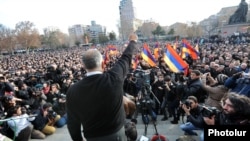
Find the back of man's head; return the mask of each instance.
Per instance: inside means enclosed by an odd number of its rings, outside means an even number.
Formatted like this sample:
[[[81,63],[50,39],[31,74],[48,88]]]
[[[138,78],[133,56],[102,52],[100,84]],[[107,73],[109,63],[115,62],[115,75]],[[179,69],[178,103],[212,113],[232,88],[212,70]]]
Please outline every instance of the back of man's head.
[[[127,122],[125,125],[125,133],[129,141],[136,141],[137,137],[137,131],[135,123],[131,122]]]
[[[101,53],[96,49],[90,49],[86,51],[85,51],[82,56],[82,61],[84,66],[86,70],[92,70],[97,68],[101,68],[102,60],[103,60],[102,57]]]

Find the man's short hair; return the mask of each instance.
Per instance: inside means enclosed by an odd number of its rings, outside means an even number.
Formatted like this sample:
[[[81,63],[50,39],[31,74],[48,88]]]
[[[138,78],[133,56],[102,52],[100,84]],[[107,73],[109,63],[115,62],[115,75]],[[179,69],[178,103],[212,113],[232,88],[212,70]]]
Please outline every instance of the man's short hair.
[[[127,122],[125,125],[125,133],[127,137],[128,138],[130,139],[128,140],[135,141],[136,141],[137,137],[137,131],[136,126],[134,122]]]
[[[86,69],[94,69],[100,66],[101,66],[102,60],[102,56],[100,52],[98,50],[94,49],[90,49],[86,51],[85,51],[82,56],[82,61]]]
[[[43,109],[46,109],[52,107],[52,104],[48,102],[49,103],[45,103],[43,106]]]
[[[196,103],[198,103],[198,101],[196,97],[194,96],[190,96],[186,99],[192,100]]]
[[[201,72],[198,70],[192,70],[191,73],[194,73],[196,76],[200,76]]]

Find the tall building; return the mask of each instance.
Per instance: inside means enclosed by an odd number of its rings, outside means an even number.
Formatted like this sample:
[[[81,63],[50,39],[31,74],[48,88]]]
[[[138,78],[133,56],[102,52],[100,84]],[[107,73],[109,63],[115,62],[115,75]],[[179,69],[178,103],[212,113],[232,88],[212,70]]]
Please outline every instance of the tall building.
[[[121,0],[120,3],[119,9],[120,13],[120,26],[119,30],[120,34],[122,40],[126,40],[131,32],[133,32],[137,29],[134,29],[138,26],[135,26],[136,21],[135,20],[135,15],[134,11],[135,11],[134,9],[132,0]]]
[[[106,27],[98,24],[97,25],[95,21],[91,21],[91,25],[85,25],[79,24],[73,25],[73,26],[68,28],[69,35],[70,39],[70,45],[73,46],[74,46],[76,42],[79,42],[81,44],[86,44],[90,42],[90,41],[94,39],[97,42],[95,43],[99,43],[99,35],[106,35]],[[89,37],[86,37],[87,36]]]
[[[49,26],[43,29],[44,35],[47,35],[52,32],[59,31],[59,28],[54,26]]]
[[[69,35],[70,39],[70,45],[73,46],[74,46],[76,42],[82,43],[83,45],[84,41],[84,37],[83,37],[86,32],[86,26],[81,24],[77,24],[75,25],[74,25],[68,28]]]
[[[106,35],[106,27],[104,26],[102,26],[98,24],[97,25],[95,21],[91,21],[91,25],[89,25],[86,27],[86,31],[88,34],[91,40],[94,39],[98,42],[97,43],[99,42],[99,35]]]

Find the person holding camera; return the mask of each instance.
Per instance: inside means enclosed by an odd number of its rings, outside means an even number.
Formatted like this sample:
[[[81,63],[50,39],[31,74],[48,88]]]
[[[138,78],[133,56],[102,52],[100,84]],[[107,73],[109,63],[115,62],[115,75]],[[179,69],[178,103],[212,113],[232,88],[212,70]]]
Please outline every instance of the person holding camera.
[[[177,84],[171,79],[171,76],[167,75],[166,77],[165,75],[164,82],[165,80],[165,85],[166,89],[165,94],[163,98],[163,101],[161,105],[161,108],[163,112],[164,118],[163,116],[162,121],[167,120],[168,118],[168,114],[169,112],[169,117],[172,116],[174,117],[174,120],[170,122],[174,124],[175,124],[177,120],[177,124],[178,122],[176,110],[179,105],[179,100],[177,99],[176,88]]]
[[[185,113],[187,117],[187,119],[186,123],[181,124],[180,127],[185,133],[183,134],[188,135],[193,135],[197,136],[197,133],[193,130],[201,130],[202,132],[200,136],[201,141],[205,140],[204,139],[204,134],[203,130],[204,122],[202,113],[203,107],[200,105],[199,104],[197,98],[194,96],[189,96],[182,104],[181,102],[181,107]]]
[[[54,109],[60,116],[64,116],[62,115],[66,114],[66,95],[60,92],[60,87],[58,83],[55,83],[51,84],[51,90],[47,95],[47,102],[48,102],[52,103],[53,107],[53,111]]]
[[[43,86],[42,84],[39,84],[35,85],[35,87],[31,87],[30,98],[31,103],[30,106],[30,110],[33,111],[37,110],[41,106],[46,103],[47,98],[43,92]]]
[[[161,73],[156,76],[157,78],[153,84],[152,85],[152,90],[156,97],[159,101],[159,103],[157,102],[155,102],[155,106],[154,111],[157,115],[161,114],[161,115],[163,114],[165,110],[165,105],[164,108],[161,108],[161,105],[163,101],[163,97],[165,96],[166,91],[166,87],[164,79],[164,75]],[[169,115],[165,115],[166,119],[168,116]],[[165,114],[167,114],[166,112]]]
[[[239,73],[235,73],[232,77],[230,77],[225,81],[224,86],[228,88],[229,90],[230,88],[230,92],[234,92],[240,94],[240,95],[244,95],[248,97],[250,97],[250,72],[246,73],[242,72],[237,72]]]
[[[135,98],[137,98],[138,91],[139,91],[136,85],[137,81],[137,79],[138,78],[134,77],[133,73],[129,73],[128,75],[127,73],[126,79],[125,77],[123,88],[124,88],[124,92],[134,97]]]
[[[101,53],[96,49],[90,49],[84,52],[82,57],[82,61],[83,65],[87,72],[86,77],[76,83],[69,88],[66,95],[67,110],[68,118],[68,129],[72,140],[77,141],[83,141],[82,128],[83,128],[84,137],[89,141],[105,141],[103,140],[112,141],[126,141],[125,128],[124,130],[125,114],[123,102],[123,96],[124,92],[123,89],[124,79],[128,73],[131,65],[132,60],[132,56],[136,53],[136,44],[138,38],[136,34],[131,34],[129,37],[129,43],[127,47],[124,51],[121,56],[111,68],[104,72],[103,67],[103,57]]]
[[[37,115],[35,119],[35,120],[32,121],[33,126],[34,124],[34,129],[42,131],[45,135],[50,135],[54,133],[55,133],[56,129],[54,126],[55,125],[58,120],[59,122],[60,116],[56,115],[57,114],[53,112],[52,108],[52,104],[50,103],[45,103],[43,106],[35,111],[34,114]]]
[[[216,78],[216,80],[212,77],[210,73],[204,73],[206,74],[202,75],[202,79],[203,85],[202,85],[205,91],[206,90],[208,93],[208,97],[205,102],[205,105],[207,105],[211,107],[215,107],[219,110],[222,110],[221,99],[226,95],[229,90],[228,88],[224,86],[225,80],[229,77],[224,74],[218,74]],[[209,81],[209,85],[207,85],[207,80]]]
[[[223,110],[214,115],[210,117],[204,117],[204,122],[208,125],[250,125],[250,98],[246,97],[247,96],[236,94],[238,93],[231,92],[229,93],[228,93],[226,97],[222,100]]]

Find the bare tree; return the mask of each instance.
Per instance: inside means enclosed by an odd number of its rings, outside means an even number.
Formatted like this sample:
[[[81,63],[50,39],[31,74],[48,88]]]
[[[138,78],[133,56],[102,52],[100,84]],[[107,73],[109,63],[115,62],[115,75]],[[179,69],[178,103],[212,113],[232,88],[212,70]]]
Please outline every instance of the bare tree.
[[[36,47],[40,46],[40,36],[38,31],[35,27],[34,29],[34,24],[32,22],[28,21],[23,21],[18,23],[17,23],[15,27],[16,37],[18,44],[20,44],[23,48],[27,49],[26,50],[28,54],[30,48],[32,47]]]
[[[68,36],[60,31],[61,30],[56,30],[54,31],[47,31],[45,32],[43,37],[42,40],[43,45],[49,46],[51,48],[62,47],[69,46]]]
[[[158,27],[156,26],[160,25],[154,22],[147,22],[143,23],[143,24],[139,29],[141,32],[142,36],[149,39],[149,38],[153,37],[152,31],[153,31]]]
[[[15,30],[9,29],[11,28],[7,28],[2,25],[0,25],[0,47],[1,51],[6,50],[4,51],[12,52],[13,54],[15,46],[16,45]]]
[[[196,22],[192,22],[190,26],[187,27],[187,35],[188,37],[193,39],[193,38],[201,36],[203,34],[202,31],[201,25],[200,27]]]

